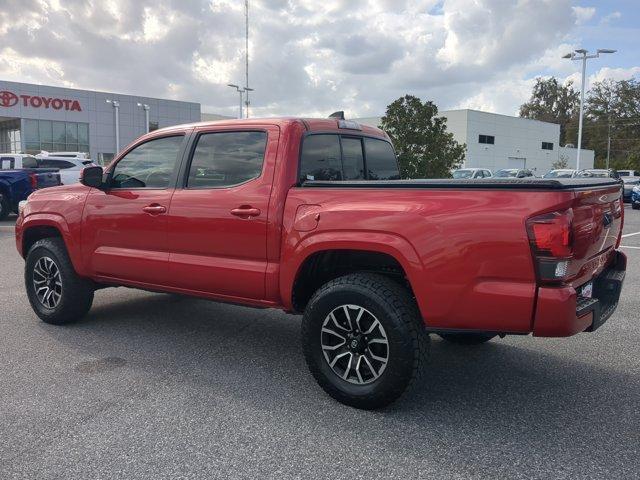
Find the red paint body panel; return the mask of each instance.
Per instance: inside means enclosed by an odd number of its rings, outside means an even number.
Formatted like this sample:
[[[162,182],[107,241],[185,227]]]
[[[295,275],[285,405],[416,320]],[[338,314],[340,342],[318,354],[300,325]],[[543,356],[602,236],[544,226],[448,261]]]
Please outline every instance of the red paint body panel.
[[[79,185],[52,188],[33,193],[16,225],[16,245],[23,256],[24,233],[32,227],[51,226],[61,231],[77,273],[100,282],[182,293],[254,306],[292,310],[292,291],[301,267],[310,255],[328,249],[373,251],[388,254],[400,263],[412,288],[425,324],[432,329],[467,329],[548,336],[571,335],[589,327],[590,318],[575,319],[577,287],[602,271],[609,263],[623,219],[615,204],[619,187],[586,191],[562,190],[537,191],[508,189],[401,188],[302,188],[296,186],[298,159],[302,137],[307,131],[344,133],[333,119],[299,119],[285,118],[213,122],[188,125],[152,132],[132,143],[114,160],[113,165],[134,146],[162,134],[181,133],[192,139],[200,132],[263,130],[269,134],[261,177],[233,187],[212,189],[182,189],[179,177],[175,187],[163,189],[98,190]],[[560,287],[540,287],[524,222],[539,214],[572,208],[578,229],[571,281]],[[255,209],[251,217],[240,217],[230,213],[239,207]],[[365,135],[387,138],[378,128],[362,127]],[[145,213],[144,206],[161,205],[166,211],[155,214]],[[601,219],[610,214],[613,220],[605,230]]]

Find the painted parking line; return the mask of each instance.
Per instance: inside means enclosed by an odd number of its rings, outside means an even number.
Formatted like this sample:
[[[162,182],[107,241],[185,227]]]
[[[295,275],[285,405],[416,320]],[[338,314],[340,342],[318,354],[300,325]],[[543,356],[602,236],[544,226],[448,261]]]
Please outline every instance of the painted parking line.
[[[640,249],[640,246],[630,246],[620,245],[619,249],[620,248],[631,249]]]
[[[636,232],[632,233],[624,234],[620,237],[622,238],[625,238],[637,235],[640,235],[640,232]]]

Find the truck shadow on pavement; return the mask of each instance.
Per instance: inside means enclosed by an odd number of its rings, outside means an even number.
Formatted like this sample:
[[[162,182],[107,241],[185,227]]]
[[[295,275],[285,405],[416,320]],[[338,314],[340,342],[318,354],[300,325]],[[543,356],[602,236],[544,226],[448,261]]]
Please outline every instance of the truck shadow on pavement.
[[[440,462],[455,462],[457,471],[465,471],[465,452],[472,449],[508,470],[513,451],[519,451],[531,466],[580,459],[585,472],[593,473],[600,461],[611,464],[611,454],[619,460],[620,469],[637,462],[633,452],[638,440],[638,399],[640,395],[639,375],[599,366],[596,361],[580,354],[580,344],[571,343],[572,353],[567,346],[526,337],[509,337],[472,348],[448,344],[433,336],[430,362],[423,378],[398,402],[382,411],[362,412],[336,403],[320,390],[306,368],[300,346],[298,318],[273,310],[256,310],[167,295],[136,293],[126,300],[102,301],[98,292],[96,304],[84,322],[61,328],[42,325],[50,337],[96,358],[125,358],[122,368],[141,378],[162,378],[167,384],[188,386],[206,401],[239,405],[251,415],[267,415],[282,429],[296,428],[299,434],[364,434],[367,438],[384,433],[383,438],[371,441],[398,455],[437,455]],[[71,366],[70,374],[83,375]],[[615,350],[604,353],[615,357]]]

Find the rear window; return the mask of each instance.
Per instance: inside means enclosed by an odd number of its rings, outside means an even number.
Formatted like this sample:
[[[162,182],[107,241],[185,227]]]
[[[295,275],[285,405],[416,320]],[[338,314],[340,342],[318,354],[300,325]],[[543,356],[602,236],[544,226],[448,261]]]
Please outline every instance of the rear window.
[[[386,141],[372,138],[364,138],[365,148],[365,157],[367,172],[367,178],[373,180],[392,180],[400,178],[398,165],[394,151],[390,143]]]
[[[305,138],[302,149],[300,171],[300,183],[309,180],[357,180],[361,179],[380,180],[400,179],[397,161],[391,144],[383,140],[364,137],[343,136],[335,134],[314,134]]]
[[[340,145],[338,135],[329,134],[313,135],[306,137],[303,144],[301,159],[300,178],[301,183],[307,180],[342,180],[342,167]]]

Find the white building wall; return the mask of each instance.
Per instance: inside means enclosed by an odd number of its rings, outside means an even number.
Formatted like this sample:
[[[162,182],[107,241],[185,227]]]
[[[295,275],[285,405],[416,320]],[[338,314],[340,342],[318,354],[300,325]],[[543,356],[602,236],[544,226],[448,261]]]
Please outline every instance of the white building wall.
[[[0,118],[14,118],[89,123],[89,146],[92,159],[97,160],[99,153],[116,154],[114,106],[106,103],[106,98],[120,102],[119,116],[120,130],[120,148],[122,149],[145,132],[145,115],[143,110],[137,103],[150,105],[149,117],[151,122],[157,122],[160,128],[173,125],[201,121],[200,103],[196,103],[103,92],[82,90],[13,82],[0,81],[0,92],[10,92],[18,96],[22,95],[39,96],[75,100],[79,102],[82,111],[25,106],[21,98],[15,105],[7,107],[0,102]]]
[[[552,165],[558,161],[561,152],[567,157],[570,167],[575,165],[576,149],[559,148],[560,126],[557,124],[467,109],[442,111],[440,115],[447,118],[447,128],[458,142],[467,145],[465,166],[487,168],[493,171],[505,168],[528,168],[541,175],[552,169]],[[593,168],[594,152],[590,150],[581,150],[581,168]],[[354,119],[364,124],[378,126],[380,117]],[[494,144],[479,143],[479,135],[490,135],[494,137]],[[542,142],[553,143],[553,150],[542,149]]]
[[[567,162],[568,166],[567,168],[575,169],[577,160],[577,148],[560,147],[559,152],[559,159],[564,158]],[[582,149],[580,159],[580,169],[590,169],[594,168],[594,151],[590,150]]]

